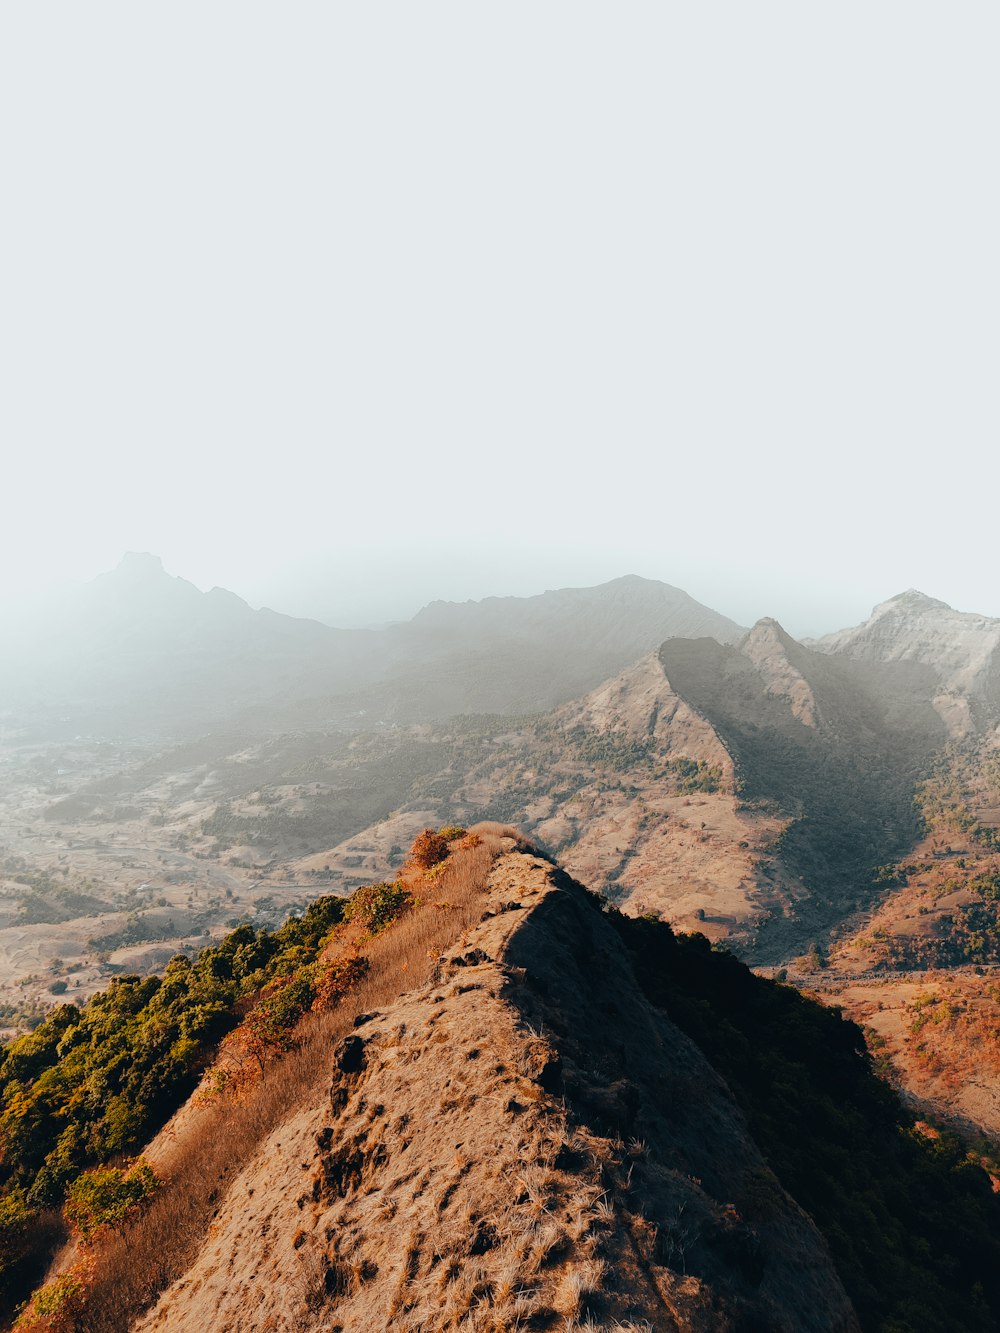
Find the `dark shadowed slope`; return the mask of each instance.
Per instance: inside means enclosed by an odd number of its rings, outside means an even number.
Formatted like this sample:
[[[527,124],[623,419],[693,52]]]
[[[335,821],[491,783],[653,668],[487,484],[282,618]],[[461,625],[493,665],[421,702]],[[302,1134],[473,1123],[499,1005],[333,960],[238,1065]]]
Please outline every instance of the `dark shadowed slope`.
[[[733,757],[740,794],[746,802],[765,803],[791,822],[776,848],[787,867],[809,887],[808,917],[812,929],[831,924],[870,895],[873,869],[897,858],[917,837],[919,819],[912,803],[916,785],[947,738],[945,726],[932,704],[938,680],[929,666],[914,662],[857,661],[819,654],[795,642],[773,621],[761,621],[737,647],[705,639],[667,641],[659,656],[670,684],[687,703],[710,722]],[[794,934],[794,922],[784,926]]]

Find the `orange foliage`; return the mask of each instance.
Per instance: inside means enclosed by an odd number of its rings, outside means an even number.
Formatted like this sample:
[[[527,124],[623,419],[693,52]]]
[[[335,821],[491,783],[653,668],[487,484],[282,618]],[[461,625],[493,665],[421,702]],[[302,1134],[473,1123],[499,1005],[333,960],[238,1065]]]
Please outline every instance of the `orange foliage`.
[[[317,979],[315,987],[315,998],[312,1006],[313,1010],[329,1009],[335,1007],[368,973],[370,966],[369,959],[362,955],[357,955],[346,959],[329,964]]]
[[[445,860],[449,851],[449,842],[433,829],[427,828],[414,841],[411,852],[411,859],[419,867],[423,869],[429,869]]]

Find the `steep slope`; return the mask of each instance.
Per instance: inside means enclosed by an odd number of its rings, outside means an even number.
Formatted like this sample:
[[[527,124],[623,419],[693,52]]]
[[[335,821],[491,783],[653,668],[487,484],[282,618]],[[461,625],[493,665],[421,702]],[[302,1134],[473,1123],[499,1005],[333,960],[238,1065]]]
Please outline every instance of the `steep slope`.
[[[776,1185],[721,1082],[688,1039],[644,1001],[616,934],[577,888],[536,857],[513,853],[497,861],[483,895],[484,920],[444,953],[432,984],[378,1013],[361,1017],[326,1098],[283,1123],[229,1188],[199,1258],[138,1328],[291,1329],[546,1329],[574,1320],[691,1330],[757,1326],[772,1329],[853,1329],[856,1323],[822,1242],[809,1220]]]
[[[758,921],[773,913],[784,915],[804,890],[776,866],[770,853],[785,824],[767,813],[749,809],[737,798],[733,758],[716,728],[673,690],[655,653],[555,715],[549,734],[569,751],[590,761],[569,799],[560,799],[558,783],[552,799],[537,799],[509,814],[556,853],[570,872],[612,898],[622,910],[637,914],[657,912],[680,928],[701,930],[714,939],[729,938],[736,947],[749,948]],[[552,753],[537,768],[545,774],[570,776],[570,766]],[[530,790],[524,778],[511,777],[511,785]]]
[[[994,722],[1000,712],[1000,619],[955,610],[943,602],[911,589],[876,606],[868,620],[859,625],[821,638],[812,645],[817,651],[867,662],[917,662],[933,670],[938,683],[933,702],[954,736],[963,737]]]
[[[873,910],[831,949],[827,965],[800,977],[798,982],[869,1026],[900,1087],[918,1104],[941,1119],[972,1127],[995,1142],[1000,1136],[1000,995],[996,975],[1000,962],[1000,754],[993,738],[951,746],[916,795],[925,835],[899,863],[883,870],[884,890]]]
[[[915,839],[919,830],[912,803],[915,786],[946,739],[945,727],[932,705],[937,680],[930,668],[919,663],[858,661],[817,653],[793,641],[774,621],[764,620],[737,646],[720,645],[712,640],[671,640],[662,646],[659,657],[672,688],[713,726],[732,756],[742,800],[771,810],[789,823],[776,848],[785,867],[809,888],[807,929],[821,929],[871,897],[871,875],[876,864],[897,858]],[[787,921],[778,949],[791,946],[796,929]]]
[[[981,1168],[953,1140],[914,1133],[896,1098],[872,1073],[859,1030],[786,987],[763,980],[698,936],[678,938],[665,924],[616,914],[506,829],[487,827],[419,838],[401,883],[362,891],[345,914],[329,899],[306,932],[323,952],[299,954],[298,934],[270,941],[242,932],[206,959],[203,974],[224,982],[223,958],[254,969],[254,947],[293,972],[240,1001],[247,1019],[228,1036],[202,1087],[146,1151],[161,1187],[66,1252],[18,1324],[19,1333],[125,1333],[125,1329],[300,1330],[615,1330],[850,1330],[988,1333],[1000,1316],[1000,1203]],[[59,1089],[79,1051],[67,1008],[58,1045],[23,1044],[16,1057],[35,1063],[36,1084],[20,1080],[17,1094]],[[305,1002],[303,988],[322,1001],[290,1028]],[[322,916],[340,923],[319,938]]]

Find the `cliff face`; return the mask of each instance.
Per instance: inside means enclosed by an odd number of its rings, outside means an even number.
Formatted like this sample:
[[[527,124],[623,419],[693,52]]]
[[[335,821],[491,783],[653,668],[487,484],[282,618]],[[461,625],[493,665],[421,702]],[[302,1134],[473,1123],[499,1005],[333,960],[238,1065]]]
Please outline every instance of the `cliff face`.
[[[299,1108],[269,1136],[222,1197],[207,1239],[190,1269],[169,1287],[138,1329],[331,1330],[562,1329],[590,1319],[595,1328],[852,1330],[857,1323],[819,1233],[766,1167],[728,1090],[693,1043],[643,997],[619,936],[585,891],[549,863],[508,844],[479,890],[482,917],[439,956],[430,984],[404,994],[379,1012],[359,1015],[353,1032],[329,1053],[330,1076],[321,1094]]]
[[[944,603],[912,589],[876,606],[866,623],[821,638],[813,646],[824,653],[869,662],[914,662],[934,670],[938,683],[933,704],[953,735],[960,738],[995,721],[1000,707],[1000,620],[976,614],[957,611]]]

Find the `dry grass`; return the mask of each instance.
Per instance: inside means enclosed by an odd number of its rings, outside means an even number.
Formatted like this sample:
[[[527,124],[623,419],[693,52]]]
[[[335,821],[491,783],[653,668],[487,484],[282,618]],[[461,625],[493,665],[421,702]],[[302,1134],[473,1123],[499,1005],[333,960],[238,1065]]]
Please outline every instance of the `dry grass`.
[[[88,1333],[123,1333],[194,1260],[223,1194],[268,1134],[330,1078],[331,1044],[351,1031],[356,1014],[386,1006],[401,994],[430,982],[441,952],[481,917],[480,897],[494,860],[515,845],[526,846],[516,829],[486,823],[455,847],[442,872],[424,886],[413,868],[408,886],[426,900],[364,946],[372,969],[338,1009],[307,1016],[298,1032],[299,1046],[272,1069],[279,1075],[265,1078],[237,1101],[225,1094],[191,1109],[171,1148],[158,1160],[157,1169],[169,1182],[139,1221],[121,1232],[101,1238],[90,1253],[93,1274],[80,1331]]]

